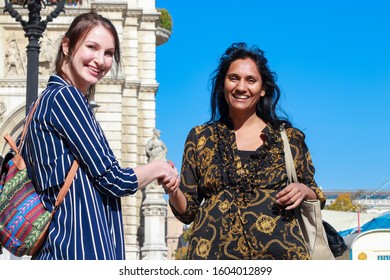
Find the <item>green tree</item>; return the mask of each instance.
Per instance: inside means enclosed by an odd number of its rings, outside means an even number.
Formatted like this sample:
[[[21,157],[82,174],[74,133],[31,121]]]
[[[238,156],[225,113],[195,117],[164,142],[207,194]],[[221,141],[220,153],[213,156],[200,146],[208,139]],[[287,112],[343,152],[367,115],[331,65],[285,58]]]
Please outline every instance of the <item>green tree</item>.
[[[175,253],[175,259],[178,260],[184,260],[186,258],[187,252],[187,248],[188,248],[186,245],[185,247],[181,247],[176,250]]]
[[[189,241],[193,232],[192,225],[192,224],[185,229],[183,231],[181,238],[184,242],[186,245],[178,247],[176,251],[175,252],[175,259],[178,260],[182,260],[186,258],[187,253],[188,245],[187,245]],[[179,243],[181,243],[180,241]]]
[[[342,211],[356,211],[359,209],[359,205],[358,204],[354,204],[349,193],[342,193],[344,194],[340,194],[336,199],[327,209],[331,210]]]

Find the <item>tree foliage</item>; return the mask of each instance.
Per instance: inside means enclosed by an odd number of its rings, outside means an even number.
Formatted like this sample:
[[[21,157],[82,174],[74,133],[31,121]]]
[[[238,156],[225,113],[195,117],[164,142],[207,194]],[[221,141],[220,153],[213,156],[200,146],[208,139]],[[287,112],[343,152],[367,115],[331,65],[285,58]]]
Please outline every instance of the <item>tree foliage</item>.
[[[186,245],[185,247],[181,247],[176,250],[175,255],[175,259],[178,260],[182,260],[186,259],[187,252],[187,248],[188,248]]]
[[[188,243],[190,239],[193,232],[192,225],[192,224],[185,229],[184,229],[182,234],[180,238],[178,238],[185,242],[179,242],[179,246],[175,252],[175,259],[180,260],[186,259],[188,246]]]
[[[335,201],[327,208],[328,210],[345,211],[351,211],[355,212],[359,210],[357,209],[360,209],[359,205],[354,203],[353,202],[349,193],[345,193],[343,194],[339,194]]]
[[[172,18],[170,14],[167,9],[163,8],[159,8],[158,11],[161,13],[160,18],[160,23],[161,27],[169,31],[170,32],[172,32],[173,23],[172,22]]]

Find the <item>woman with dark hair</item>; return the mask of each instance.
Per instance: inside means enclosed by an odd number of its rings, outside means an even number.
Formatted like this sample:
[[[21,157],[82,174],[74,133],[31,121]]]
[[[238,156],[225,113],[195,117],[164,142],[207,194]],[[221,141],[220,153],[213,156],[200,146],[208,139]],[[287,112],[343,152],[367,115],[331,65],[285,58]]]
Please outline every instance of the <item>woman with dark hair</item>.
[[[170,187],[178,187],[179,183],[178,173],[172,164],[161,160],[156,160],[144,165],[131,168],[122,168],[112,151],[102,129],[97,121],[89,104],[96,83],[102,79],[112,67],[114,63],[118,66],[120,62],[120,49],[117,31],[109,20],[93,12],[78,15],[71,24],[60,44],[56,61],[56,73],[50,76],[47,87],[41,94],[26,135],[22,155],[25,160],[29,175],[33,180],[42,202],[49,211],[53,210],[59,192],[73,161],[77,160],[80,165],[64,200],[56,212],[50,225],[48,237],[41,248],[32,258],[44,260],[59,259],[75,260],[86,259],[96,260],[125,259],[125,251],[121,204],[121,197],[133,194],[156,179]]]
[[[292,126],[290,122],[278,116],[276,110],[280,96],[280,90],[276,83],[276,75],[270,70],[263,52],[257,47],[248,48],[245,43],[235,43],[229,47],[220,59],[220,63],[211,79],[211,119],[206,124],[194,127],[189,133],[186,141],[181,172],[180,188],[166,186],[172,211],[179,220],[187,224],[192,223],[193,232],[188,245],[188,259],[311,259],[293,211],[303,200],[318,199],[325,205],[325,196],[314,181],[314,167],[302,132]],[[288,183],[280,130],[282,126],[286,127],[300,183]]]

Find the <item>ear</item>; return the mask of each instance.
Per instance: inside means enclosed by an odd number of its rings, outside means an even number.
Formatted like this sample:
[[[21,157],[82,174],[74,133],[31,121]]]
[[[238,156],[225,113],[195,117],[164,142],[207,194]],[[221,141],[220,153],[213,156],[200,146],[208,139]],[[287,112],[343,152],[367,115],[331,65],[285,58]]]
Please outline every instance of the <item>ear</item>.
[[[264,88],[262,88],[260,96],[263,97],[264,97],[266,93]]]
[[[62,50],[65,56],[67,57],[69,54],[69,38],[65,37],[65,39],[64,37],[61,43],[62,47]]]

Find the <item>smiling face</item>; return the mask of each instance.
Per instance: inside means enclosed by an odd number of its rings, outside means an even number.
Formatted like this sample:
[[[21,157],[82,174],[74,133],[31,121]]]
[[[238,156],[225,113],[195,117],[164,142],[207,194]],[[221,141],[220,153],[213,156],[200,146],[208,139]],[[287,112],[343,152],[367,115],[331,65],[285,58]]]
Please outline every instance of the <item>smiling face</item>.
[[[236,116],[250,116],[256,113],[256,106],[260,99],[265,95],[260,74],[254,61],[248,57],[244,59],[238,59],[231,63],[224,80],[224,91],[225,99],[229,107],[229,115],[232,119]]]
[[[69,39],[65,37],[62,43],[62,48],[65,56],[70,56],[66,63],[63,64],[62,71],[69,80],[70,83],[79,89],[85,94],[87,94],[88,90],[91,85],[95,84],[104,77],[111,68],[113,63],[115,48],[114,38],[108,29],[99,24],[91,30],[79,44],[78,44],[73,53],[69,53]]]

